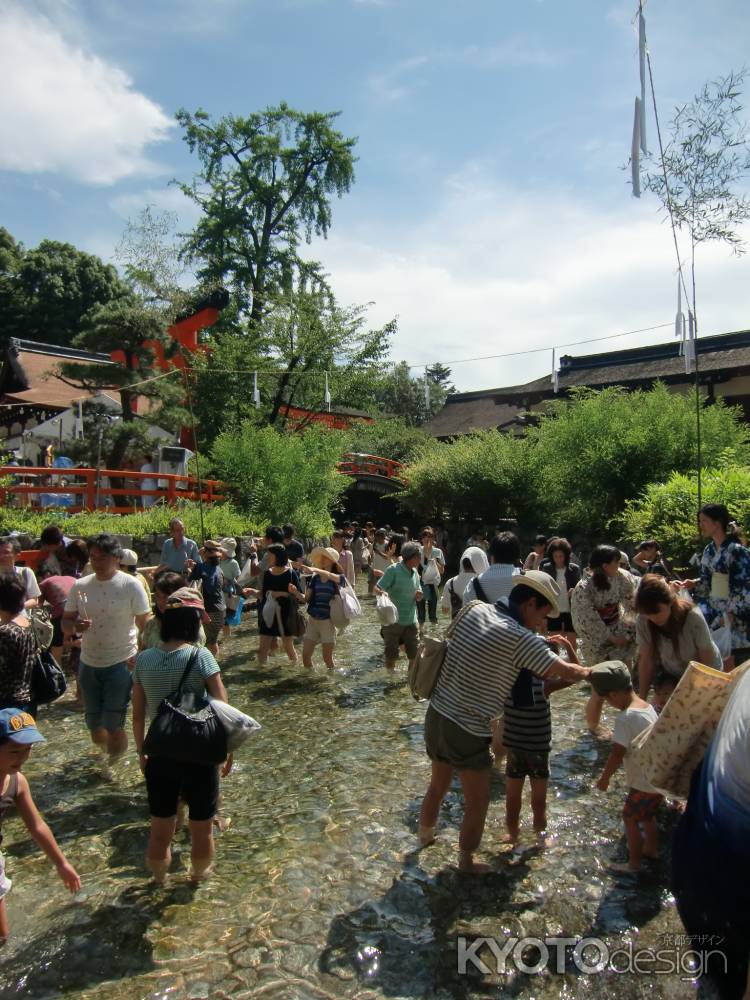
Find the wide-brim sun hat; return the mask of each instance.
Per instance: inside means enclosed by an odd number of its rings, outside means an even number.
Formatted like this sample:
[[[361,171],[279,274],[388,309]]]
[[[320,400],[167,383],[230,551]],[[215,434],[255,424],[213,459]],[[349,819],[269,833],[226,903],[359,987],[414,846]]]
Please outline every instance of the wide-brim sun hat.
[[[217,541],[211,539],[207,539],[203,544],[203,551],[208,552],[215,552],[221,554],[223,550],[222,544]]]
[[[199,611],[202,623],[206,624],[210,619],[205,609],[204,602],[202,595],[197,589],[190,587],[182,587],[167,596],[166,601],[166,610],[173,610],[183,608],[192,608]]]
[[[222,550],[230,559],[235,557],[237,545],[236,539],[228,537],[221,539],[220,544]]]
[[[119,565],[133,566],[137,566],[138,562],[138,555],[134,550],[126,548],[122,550],[119,560]]]
[[[334,563],[338,563],[340,558],[340,554],[334,547],[330,547],[319,546],[312,550],[309,557],[312,565],[319,569],[324,567],[321,564],[323,557],[326,557]]]
[[[547,615],[550,619],[560,617],[559,599],[561,591],[556,581],[546,573],[538,570],[530,570],[515,577],[511,593],[519,586],[527,586],[539,593],[552,606]]]

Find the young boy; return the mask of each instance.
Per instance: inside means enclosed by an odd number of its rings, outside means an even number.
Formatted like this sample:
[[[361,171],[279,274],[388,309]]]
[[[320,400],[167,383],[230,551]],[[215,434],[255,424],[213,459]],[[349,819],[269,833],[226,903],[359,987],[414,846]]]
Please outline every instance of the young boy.
[[[546,802],[549,774],[549,756],[551,748],[551,713],[548,698],[552,692],[570,686],[568,682],[557,680],[546,681],[522,668],[505,704],[503,742],[506,752],[506,821],[507,833],[503,839],[505,843],[516,844],[519,838],[519,826],[524,784],[528,775],[531,789],[531,803],[534,831],[542,841],[547,827]],[[569,642],[560,636],[554,636],[555,646],[563,645],[573,662],[577,662],[574,650]]]
[[[654,679],[653,684],[654,696],[652,704],[658,716],[661,712],[677,686],[678,678],[664,671],[659,671]]]
[[[75,894],[81,887],[80,877],[60,849],[51,831],[40,815],[33,801],[27,780],[21,773],[21,768],[30,755],[32,744],[44,741],[44,737],[39,733],[32,715],[16,708],[8,708],[0,711],[0,831],[3,818],[11,805],[15,805],[31,836],[55,866],[60,877],[69,890]],[[9,930],[5,901],[5,896],[11,887],[11,882],[5,877],[4,858],[0,853],[0,945],[8,938]]]
[[[606,661],[593,667],[590,678],[594,691],[615,708],[619,709],[613,732],[614,745],[596,787],[602,791],[607,791],[611,777],[624,761],[626,780],[630,788],[622,811],[630,860],[624,864],[611,864],[611,870],[636,874],[640,871],[642,858],[653,859],[657,857],[657,832],[656,813],[664,798],[649,783],[629,748],[634,738],[658,718],[654,708],[635,694],[629,669],[621,661]]]

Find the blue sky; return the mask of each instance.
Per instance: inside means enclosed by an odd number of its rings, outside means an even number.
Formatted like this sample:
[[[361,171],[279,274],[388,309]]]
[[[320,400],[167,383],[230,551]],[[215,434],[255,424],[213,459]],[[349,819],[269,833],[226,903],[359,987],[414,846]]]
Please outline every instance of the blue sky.
[[[0,103],[0,223],[30,247],[44,237],[65,240],[110,259],[126,223],[146,204],[177,211],[185,228],[194,218],[170,179],[190,179],[196,167],[172,118],[177,107],[204,108],[214,115],[247,113],[282,100],[304,110],[341,110],[341,131],[359,137],[356,182],[350,194],[335,204],[331,237],[310,247],[310,256],[322,260],[343,303],[371,302],[372,323],[400,317],[393,357],[420,364],[565,344],[673,321],[675,309],[675,261],[670,237],[652,198],[632,199],[622,167],[628,157],[634,97],[638,91],[637,40],[632,20],[638,3],[601,0],[462,0],[273,0],[0,0],[0,61],[5,68]],[[709,79],[744,65],[750,33],[748,0],[650,0],[645,13],[662,120]],[[703,335],[747,327],[748,261],[712,245],[699,254],[699,315]],[[551,370],[550,352],[454,366],[454,381],[462,390],[523,382]],[[584,353],[669,339],[668,329],[560,352]]]

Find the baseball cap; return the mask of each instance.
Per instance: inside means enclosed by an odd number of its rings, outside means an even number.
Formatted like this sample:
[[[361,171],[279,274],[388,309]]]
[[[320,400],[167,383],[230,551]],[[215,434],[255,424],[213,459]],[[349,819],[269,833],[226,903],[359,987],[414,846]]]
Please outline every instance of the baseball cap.
[[[600,695],[618,691],[625,691],[632,688],[632,679],[630,671],[626,664],[621,661],[611,660],[602,662],[592,667],[589,680],[595,692]]]
[[[0,740],[9,739],[18,744],[29,745],[46,740],[36,727],[35,719],[27,712],[17,708],[7,708],[0,711]]]
[[[196,608],[201,614],[201,619],[204,624],[211,620],[205,611],[203,599],[201,593],[194,588],[188,587],[182,587],[170,594],[166,599],[166,610],[181,608]]]

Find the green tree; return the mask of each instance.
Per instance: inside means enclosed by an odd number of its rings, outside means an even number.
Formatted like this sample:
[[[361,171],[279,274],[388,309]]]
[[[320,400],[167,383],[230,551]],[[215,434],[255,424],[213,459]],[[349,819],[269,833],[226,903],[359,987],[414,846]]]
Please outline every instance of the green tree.
[[[199,265],[198,276],[207,287],[221,285],[231,289],[237,318],[247,319],[251,330],[258,327],[273,298],[289,290],[301,262],[298,253],[300,241],[311,239],[313,234],[326,236],[331,224],[331,196],[347,193],[354,178],[354,138],[346,138],[333,127],[339,113],[302,113],[282,104],[245,117],[230,115],[214,121],[203,109],[192,113],[182,108],[176,115],[190,151],[197,153],[202,168],[191,184],[180,184],[183,193],[200,207],[202,215],[185,244],[184,255]]]
[[[286,435],[272,427],[259,427],[246,421],[238,430],[221,432],[214,443],[211,452],[211,460],[219,477],[233,487],[239,507],[255,523],[292,521],[300,534],[316,537],[331,532],[330,510],[335,507],[348,484],[348,479],[336,470],[342,447],[339,433],[312,428],[300,435]]]
[[[377,401],[384,412],[392,416],[403,418],[411,426],[421,426],[443,407],[447,393],[441,382],[432,378],[427,374],[422,378],[413,377],[406,362],[400,362],[381,376],[376,391]]]
[[[264,315],[258,328],[249,335],[220,333],[211,341],[211,350],[194,361],[196,377],[195,406],[203,442],[210,442],[226,426],[237,427],[244,421],[283,426],[286,422],[287,405],[323,412],[326,372],[329,377],[329,388],[334,406],[362,406],[372,398],[372,372],[388,352],[395,321],[375,330],[367,328],[365,307],[340,307],[327,291],[317,288],[299,290],[276,300],[273,309]],[[260,405],[256,410],[253,398],[253,374],[257,370]]]
[[[402,418],[391,418],[379,417],[371,423],[357,421],[346,434],[346,451],[369,454],[405,462],[414,459],[423,448],[430,445],[433,440],[423,429],[410,425]]]
[[[425,372],[425,376],[432,382],[441,386],[446,395],[453,395],[456,391],[455,386],[451,383],[452,372],[449,367],[438,362],[426,367]]]
[[[627,501],[633,499],[650,482],[664,481],[674,471],[687,473],[696,466],[697,444],[692,397],[669,391],[661,382],[649,391],[630,392],[618,387],[597,391],[586,389],[574,390],[570,399],[554,401],[536,428],[529,428],[526,439],[539,472],[542,500],[547,508],[545,520],[563,532],[598,540],[619,529],[618,523],[612,523],[622,512]],[[727,448],[735,448],[738,455],[747,456],[748,430],[736,411],[719,402],[703,409],[703,441],[706,454],[717,457]]]
[[[26,250],[5,230],[0,230],[0,329],[5,340],[12,337],[68,346],[81,330],[86,315],[94,306],[109,303],[124,293],[123,285],[114,266],[104,263],[99,257],[79,250],[71,244],[44,239],[35,249]]]

